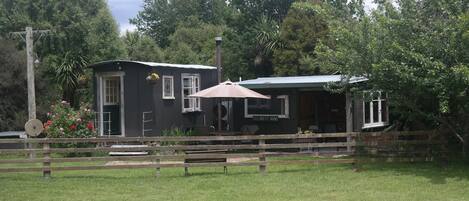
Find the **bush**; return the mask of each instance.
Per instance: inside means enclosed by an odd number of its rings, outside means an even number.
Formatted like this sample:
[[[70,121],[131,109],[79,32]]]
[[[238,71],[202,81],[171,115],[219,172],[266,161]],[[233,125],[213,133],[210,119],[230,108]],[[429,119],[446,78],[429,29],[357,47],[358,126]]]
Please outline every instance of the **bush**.
[[[51,106],[51,110],[47,113],[48,119],[46,123],[44,123],[44,132],[48,138],[85,138],[96,137],[97,133],[95,129],[93,121],[94,117],[94,112],[85,105],[76,110],[66,101],[62,101],[61,103],[55,104]],[[63,148],[84,148],[96,146],[92,143],[62,143],[60,144],[53,144],[52,147]],[[68,153],[64,155],[67,157],[82,156],[91,156],[91,153]]]
[[[172,128],[174,129],[167,130],[163,130],[162,132],[162,136],[169,137],[176,137],[191,136],[194,134],[192,130],[189,130],[185,131],[180,128]],[[183,142],[162,142],[161,145],[174,145],[183,144]]]
[[[83,138],[96,137],[97,133],[94,127],[93,118],[94,120],[94,112],[85,105],[78,110],[73,109],[68,102],[62,101],[61,103],[55,104],[51,106],[51,111],[47,113],[48,119],[44,126],[45,132],[47,137],[52,138]]]

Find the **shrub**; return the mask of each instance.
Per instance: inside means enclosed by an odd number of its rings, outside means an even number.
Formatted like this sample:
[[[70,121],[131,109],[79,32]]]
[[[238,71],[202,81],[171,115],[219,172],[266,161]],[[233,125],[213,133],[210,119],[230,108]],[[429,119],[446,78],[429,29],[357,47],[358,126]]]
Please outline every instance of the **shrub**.
[[[94,112],[86,105],[83,106],[76,110],[66,101],[61,102],[51,106],[51,110],[47,114],[48,119],[46,123],[44,123],[44,132],[48,138],[85,138],[96,137],[97,133],[95,129],[93,121],[94,117]],[[52,147],[67,148],[81,148],[92,147],[96,145],[92,143],[62,143],[60,144],[53,144]],[[82,156],[91,156],[91,153],[68,153],[64,155],[67,157]]]
[[[44,129],[47,137],[52,138],[83,138],[96,137],[97,133],[94,127],[93,118],[94,120],[94,112],[85,105],[81,107],[77,110],[71,107],[69,103],[62,101],[61,103],[55,104],[51,106],[51,111],[47,113],[48,119],[44,125]]]
[[[163,130],[162,132],[162,136],[173,137],[191,136],[193,135],[193,131],[191,130],[189,130],[185,131],[180,128],[172,128],[174,129],[167,130]],[[162,145],[172,145],[183,144],[183,142],[163,142]]]

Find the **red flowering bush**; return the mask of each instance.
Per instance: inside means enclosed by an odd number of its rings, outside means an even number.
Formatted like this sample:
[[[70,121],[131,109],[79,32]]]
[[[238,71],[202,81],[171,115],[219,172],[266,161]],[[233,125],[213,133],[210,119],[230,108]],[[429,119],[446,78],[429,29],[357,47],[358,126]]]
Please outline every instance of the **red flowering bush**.
[[[44,130],[48,138],[81,138],[96,137],[97,133],[94,127],[94,115],[93,111],[89,109],[85,106],[83,106],[78,110],[73,109],[67,102],[63,101],[61,103],[55,104],[51,106],[51,112],[47,113],[48,119],[44,125]]]

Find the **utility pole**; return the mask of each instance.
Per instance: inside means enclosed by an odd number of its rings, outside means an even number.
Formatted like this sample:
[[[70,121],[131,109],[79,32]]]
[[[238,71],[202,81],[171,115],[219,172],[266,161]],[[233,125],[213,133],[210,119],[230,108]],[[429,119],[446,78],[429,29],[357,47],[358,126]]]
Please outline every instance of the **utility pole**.
[[[39,34],[39,38],[49,32],[49,30],[37,30],[33,31],[32,27],[27,27],[26,26],[25,31],[19,32],[14,32],[10,33],[13,35],[17,35],[24,39],[26,42],[27,65],[27,74],[28,108],[28,114],[29,120],[34,119],[36,119],[36,110],[35,91],[35,87],[34,66],[34,58],[33,54],[34,44],[33,46],[34,39],[34,35],[35,33]],[[25,35],[25,38],[23,38],[23,35]]]
[[[32,119],[36,119],[36,110],[35,93],[35,89],[34,68],[33,47],[33,34],[32,27],[26,27],[26,42],[27,64],[27,79],[28,101],[28,116],[30,120]]]
[[[28,102],[28,119],[31,120],[36,119],[36,111],[35,90],[34,66],[34,59],[33,54],[34,44],[33,46],[34,38],[34,34],[37,33],[39,34],[39,38],[49,32],[49,30],[39,30],[33,31],[32,27],[26,27],[24,32],[13,32],[9,34],[19,36],[26,41],[27,66],[27,80]],[[30,153],[30,158],[34,158],[36,157],[35,153]],[[32,144],[27,144],[28,148],[34,148]],[[25,38],[22,36],[25,35]]]

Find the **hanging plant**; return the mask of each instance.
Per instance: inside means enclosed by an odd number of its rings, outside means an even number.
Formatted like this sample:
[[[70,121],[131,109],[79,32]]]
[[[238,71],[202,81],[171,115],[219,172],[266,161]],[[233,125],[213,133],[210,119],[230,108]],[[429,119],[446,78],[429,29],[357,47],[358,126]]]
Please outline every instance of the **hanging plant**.
[[[152,83],[155,83],[158,79],[159,81],[160,77],[157,73],[153,72],[154,73],[150,73],[146,78],[146,80]]]

